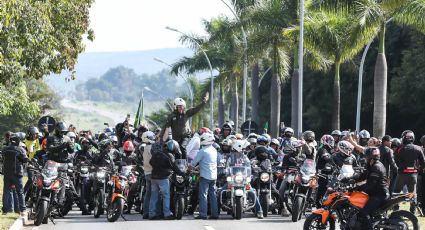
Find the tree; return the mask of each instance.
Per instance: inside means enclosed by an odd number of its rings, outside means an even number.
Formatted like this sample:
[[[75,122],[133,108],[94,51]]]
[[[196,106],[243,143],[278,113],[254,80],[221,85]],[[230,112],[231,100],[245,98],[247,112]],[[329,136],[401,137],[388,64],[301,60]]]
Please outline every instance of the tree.
[[[422,16],[425,15],[425,1],[419,0],[368,0],[352,1],[348,0],[342,1],[323,0],[319,5],[325,9],[329,9],[333,11],[339,11],[354,15],[359,22],[357,28],[353,29],[353,33],[359,33],[366,35],[373,33],[378,37],[379,43],[379,49],[375,66],[374,89],[374,102],[373,133],[375,137],[382,137],[385,133],[386,128],[387,82],[387,74],[388,70],[385,52],[385,36],[387,23],[393,21],[398,24],[411,26],[425,33],[425,18]]]

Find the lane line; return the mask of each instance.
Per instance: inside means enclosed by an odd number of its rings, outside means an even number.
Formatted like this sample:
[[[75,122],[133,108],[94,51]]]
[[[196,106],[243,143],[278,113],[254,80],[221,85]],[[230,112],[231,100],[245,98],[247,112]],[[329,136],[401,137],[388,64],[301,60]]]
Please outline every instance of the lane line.
[[[212,226],[206,225],[204,226],[205,230],[215,230]]]

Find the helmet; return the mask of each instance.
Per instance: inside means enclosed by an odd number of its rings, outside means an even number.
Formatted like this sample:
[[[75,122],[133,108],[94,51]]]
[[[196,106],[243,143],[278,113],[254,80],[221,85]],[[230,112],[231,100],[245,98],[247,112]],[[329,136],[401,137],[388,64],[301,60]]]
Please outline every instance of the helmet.
[[[271,144],[277,145],[279,148],[280,145],[280,141],[279,143],[278,139],[274,138],[271,140]]]
[[[289,133],[293,135],[294,135],[294,130],[290,127],[286,127],[284,131],[284,133]]]
[[[200,137],[200,142],[201,146],[204,146],[211,145],[215,142],[215,138],[213,134],[209,132],[205,132],[207,133],[203,133]]]
[[[12,133],[9,138],[10,143],[16,146],[19,146],[21,140],[19,136],[18,137],[17,133]]]
[[[55,131],[58,133],[64,133],[68,131],[67,128],[66,124],[63,122],[57,122],[55,126]]]
[[[144,143],[148,143],[152,144],[155,143],[155,137],[156,137],[154,133],[151,131],[147,131],[143,133],[142,136],[142,140]]]
[[[222,146],[232,146],[232,140],[228,139],[224,139],[221,143]]]
[[[252,133],[248,135],[247,141],[251,144],[256,144],[258,135],[254,133]]]
[[[346,130],[345,130],[341,132],[341,136],[348,136],[350,132]]]
[[[415,135],[414,135],[413,131],[409,130],[405,130],[404,132],[403,130],[402,137],[402,143],[405,144],[409,144],[413,143],[415,139]]]
[[[243,135],[239,133],[235,134],[236,139],[238,140],[242,140],[243,139]]]
[[[420,143],[423,145],[425,145],[425,135],[420,138]]]
[[[232,120],[229,120],[225,122],[231,125],[231,127],[233,127],[235,126],[235,124]]]
[[[110,133],[110,134],[114,132],[112,127],[106,127],[104,131],[106,133]]]
[[[244,148],[244,141],[240,140],[235,140],[237,141],[234,141],[232,145],[232,149],[236,151],[237,152],[242,152]]]
[[[337,146],[339,151],[344,154],[348,156],[350,156],[352,151],[354,150],[354,146],[350,143],[347,141],[340,141]]]
[[[395,138],[391,139],[391,148],[397,148],[401,146],[402,144],[400,139],[398,138]]]
[[[76,134],[73,132],[68,132],[67,135],[70,139],[75,139],[76,138]]]
[[[177,98],[175,99],[173,105],[174,103],[174,107],[176,110],[177,106],[181,106],[186,107],[186,101],[185,103],[184,99],[180,98]]]
[[[305,141],[309,142],[313,142],[315,139],[315,133],[312,131],[305,131],[302,135]]]
[[[223,124],[222,129],[225,130],[230,130],[228,129],[232,130],[233,129],[233,125],[231,123],[227,122]]]
[[[20,140],[21,141],[25,140],[26,134],[23,132],[18,132],[14,134],[16,135],[14,136],[17,136]]]
[[[371,137],[369,132],[366,130],[361,130],[359,133],[359,138],[363,138],[368,139]]]
[[[108,135],[105,133],[101,133],[98,138],[99,141],[101,141],[105,139],[109,139]]]
[[[371,160],[379,160],[380,158],[380,152],[378,148],[376,147],[368,147],[370,148],[366,148],[365,153],[366,158],[369,163],[370,161]]]
[[[265,154],[268,155],[268,149],[264,146],[259,146],[255,148],[254,152],[256,156],[263,155]]]
[[[111,137],[110,135],[110,140],[113,142],[118,142],[118,139],[116,135],[112,135]]]
[[[166,142],[167,150],[172,153],[175,153],[176,151],[180,151],[180,147],[177,141],[174,140],[170,140]]]
[[[333,136],[334,135],[341,136],[342,134],[340,130],[333,130],[331,134]]]
[[[267,138],[267,144],[270,144],[271,142],[271,136],[268,134],[266,133],[261,135]]]
[[[37,127],[31,126],[33,127],[29,127],[27,134],[30,135],[38,135],[39,133],[39,131]]]
[[[257,140],[257,144],[262,145],[267,145],[268,141],[266,137],[262,135],[258,137]]]
[[[330,148],[334,148],[335,142],[334,138],[330,135],[323,135],[321,139],[321,142],[324,146],[328,146]]]
[[[235,135],[230,135],[225,138],[228,139],[232,140],[232,141],[237,139]]]
[[[133,144],[132,141],[128,140],[129,141],[125,141],[123,147],[124,152],[133,152],[135,149]]]

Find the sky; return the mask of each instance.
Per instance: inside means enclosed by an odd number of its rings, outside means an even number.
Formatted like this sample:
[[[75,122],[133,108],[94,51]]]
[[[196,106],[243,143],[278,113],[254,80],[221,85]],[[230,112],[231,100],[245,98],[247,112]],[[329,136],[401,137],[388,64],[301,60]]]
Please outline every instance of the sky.
[[[166,25],[172,27],[186,33],[204,34],[202,28],[201,19],[209,19],[221,15],[226,15],[231,16],[230,10],[219,0],[96,0],[90,11],[90,27],[95,31],[95,39],[93,42],[86,40],[86,52],[128,51],[137,51],[164,48],[184,47],[178,42],[179,34],[165,29]]]

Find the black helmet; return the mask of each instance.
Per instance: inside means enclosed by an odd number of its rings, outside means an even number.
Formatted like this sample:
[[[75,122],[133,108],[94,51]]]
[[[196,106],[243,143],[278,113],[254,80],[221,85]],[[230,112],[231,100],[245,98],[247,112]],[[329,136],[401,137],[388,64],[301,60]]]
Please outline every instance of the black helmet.
[[[403,130],[402,137],[402,143],[406,145],[407,144],[412,144],[415,140],[415,136],[413,132],[414,131],[409,130],[405,130],[404,132]]]
[[[9,140],[12,145],[19,146],[20,140],[21,142],[19,135],[16,135],[15,133],[11,133],[13,134],[10,134]]]
[[[257,158],[257,159],[261,161],[267,159],[268,155],[268,149],[264,146],[257,146],[254,151],[255,155]]]
[[[391,148],[397,148],[401,146],[402,144],[400,139],[398,138],[395,138],[391,139]]]
[[[315,133],[312,131],[306,131],[303,133],[303,137],[305,141],[309,142],[313,142],[315,139]]]
[[[64,134],[64,133],[68,131],[67,128],[66,124],[63,122],[57,122],[55,126],[55,129],[56,133]]]
[[[39,131],[37,127],[33,126],[31,127],[29,127],[27,133],[29,135],[38,135],[39,133]]]
[[[227,129],[228,131],[229,129],[232,130],[233,128],[233,127],[231,123],[229,122],[227,122],[223,124],[222,129],[223,130]]]
[[[370,148],[366,148],[365,153],[366,159],[369,163],[372,160],[379,160],[380,158],[380,152],[378,148],[376,147],[368,147]]]
[[[175,155],[181,155],[180,147],[177,141],[174,140],[170,140],[166,142],[166,145],[167,149],[169,152],[174,154]]]

